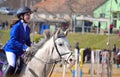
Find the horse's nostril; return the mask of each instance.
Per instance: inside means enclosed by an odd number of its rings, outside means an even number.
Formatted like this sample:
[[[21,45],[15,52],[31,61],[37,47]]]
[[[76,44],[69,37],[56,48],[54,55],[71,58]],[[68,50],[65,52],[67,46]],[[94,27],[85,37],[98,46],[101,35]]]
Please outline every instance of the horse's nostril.
[[[72,61],[72,59],[68,60],[71,61]]]

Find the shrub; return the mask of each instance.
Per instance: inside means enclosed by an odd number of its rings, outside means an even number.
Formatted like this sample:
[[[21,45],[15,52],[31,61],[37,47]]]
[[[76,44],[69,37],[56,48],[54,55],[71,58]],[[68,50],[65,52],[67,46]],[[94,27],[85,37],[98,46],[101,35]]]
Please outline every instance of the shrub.
[[[33,34],[31,34],[31,38],[32,38],[35,43],[40,42],[38,41],[42,38],[44,38],[43,35],[38,34],[34,34],[34,37]],[[34,38],[35,39],[33,39],[33,38]]]

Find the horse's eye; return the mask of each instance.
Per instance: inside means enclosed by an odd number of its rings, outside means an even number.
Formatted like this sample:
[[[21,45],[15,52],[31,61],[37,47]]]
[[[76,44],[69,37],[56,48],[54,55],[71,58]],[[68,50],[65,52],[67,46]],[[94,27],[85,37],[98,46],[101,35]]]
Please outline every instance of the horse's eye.
[[[59,46],[62,46],[64,44],[60,43]]]

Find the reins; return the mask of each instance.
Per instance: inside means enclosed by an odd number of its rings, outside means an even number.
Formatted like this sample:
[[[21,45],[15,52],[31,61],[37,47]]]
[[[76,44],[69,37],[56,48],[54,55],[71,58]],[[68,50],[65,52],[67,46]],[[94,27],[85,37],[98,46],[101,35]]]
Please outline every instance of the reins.
[[[52,69],[51,69],[49,74],[48,77],[51,77],[52,74],[56,64],[57,64],[57,63],[62,61],[62,56],[69,54],[70,52],[65,53],[61,54],[60,53],[57,46],[55,42],[56,38],[55,40],[55,36],[53,36],[54,47],[52,48],[52,52],[53,54],[55,48],[60,58],[57,60],[50,62],[45,61],[39,58],[34,55],[33,59],[34,57],[35,59],[40,61],[40,62],[45,64],[45,68],[44,72],[46,72],[46,64],[53,64]],[[73,54],[71,53],[68,58]],[[62,36],[58,38],[64,37]],[[67,58],[67,60],[68,60],[68,59]],[[66,60],[66,62],[67,62],[67,61]]]

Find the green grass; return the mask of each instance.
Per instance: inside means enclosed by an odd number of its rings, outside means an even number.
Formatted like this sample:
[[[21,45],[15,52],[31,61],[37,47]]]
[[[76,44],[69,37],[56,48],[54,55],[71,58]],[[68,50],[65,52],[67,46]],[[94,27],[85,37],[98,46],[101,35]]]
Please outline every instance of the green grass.
[[[104,35],[92,34],[86,34],[76,33],[72,33],[68,35],[68,39],[71,45],[72,45],[72,49],[74,47],[76,42],[79,42],[81,44],[79,46],[82,48],[91,47],[89,48],[96,49],[104,49],[108,47],[107,45],[108,39],[108,35]],[[109,36],[110,41],[109,46],[110,46],[109,49],[112,49],[114,44],[116,44],[119,48],[120,44],[120,36],[119,38],[117,34],[113,34]]]
[[[5,44],[9,38],[9,30],[0,30],[0,42],[1,44]]]
[[[0,30],[0,44],[4,44],[3,45],[6,43],[10,36],[9,35],[10,31],[8,30]],[[35,34],[34,37],[34,42],[38,42],[40,38],[43,38],[43,36],[38,34]],[[33,34],[31,34],[31,41],[33,37]]]
[[[79,47],[80,45],[80,48],[84,48],[89,47],[93,49],[102,49],[107,48],[108,35],[104,34],[105,35],[93,34],[88,34],[74,33],[69,33],[67,37],[73,49],[74,47],[76,42],[79,42],[80,43]],[[120,36],[119,38],[117,34],[113,34],[109,36],[110,40],[110,49],[112,49],[114,44],[116,44],[118,48],[120,45]],[[0,43],[5,44],[8,39],[9,39],[9,30],[0,30]],[[36,41],[40,38],[44,38],[43,37],[42,35],[38,35],[38,34],[34,36],[34,41]],[[31,33],[31,39],[33,37]]]
[[[38,42],[40,41],[38,40],[45,37],[42,35],[36,34],[35,33],[33,37],[33,35],[32,33],[30,37],[32,38],[30,39],[37,43]]]

